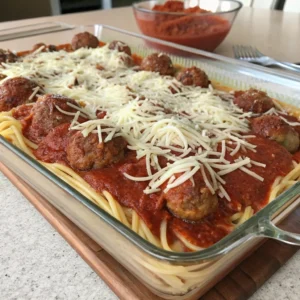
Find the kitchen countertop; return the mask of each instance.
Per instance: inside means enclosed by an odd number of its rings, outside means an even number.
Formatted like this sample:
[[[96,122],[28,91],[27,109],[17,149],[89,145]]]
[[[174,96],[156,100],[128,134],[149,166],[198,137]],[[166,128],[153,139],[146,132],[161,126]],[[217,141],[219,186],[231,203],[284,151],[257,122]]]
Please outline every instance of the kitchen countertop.
[[[47,222],[6,178],[0,172],[0,299],[50,299],[102,299],[107,300],[118,299],[115,295],[53,228]],[[250,44],[256,46],[262,51],[279,59],[289,61],[300,61],[299,42],[300,37],[299,14],[256,9],[244,8],[238,16],[230,34],[216,52],[223,55],[232,56],[232,44]],[[132,31],[138,32],[130,7],[105,11],[97,11],[93,12],[10,22],[0,23],[0,29],[53,20],[74,24],[85,24],[102,23]],[[300,293],[300,251],[252,296],[250,300],[268,300],[279,299],[298,300]],[[4,44],[11,49],[19,41],[9,41]],[[4,43],[0,43],[1,48]]]

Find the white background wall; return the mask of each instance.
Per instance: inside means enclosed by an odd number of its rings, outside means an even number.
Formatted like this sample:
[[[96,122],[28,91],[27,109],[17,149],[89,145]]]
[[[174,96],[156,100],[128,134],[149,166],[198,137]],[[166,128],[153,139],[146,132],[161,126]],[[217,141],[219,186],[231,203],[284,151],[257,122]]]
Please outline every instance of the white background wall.
[[[285,5],[284,9],[285,11],[296,12],[294,11],[300,12],[300,1],[298,0],[288,0]]]
[[[253,1],[253,7],[262,8],[269,8],[272,6],[273,0],[252,0],[254,1],[248,0],[238,0],[241,2],[246,6],[250,6],[250,5]],[[300,0],[287,0],[285,4],[284,11],[296,12],[300,12]]]

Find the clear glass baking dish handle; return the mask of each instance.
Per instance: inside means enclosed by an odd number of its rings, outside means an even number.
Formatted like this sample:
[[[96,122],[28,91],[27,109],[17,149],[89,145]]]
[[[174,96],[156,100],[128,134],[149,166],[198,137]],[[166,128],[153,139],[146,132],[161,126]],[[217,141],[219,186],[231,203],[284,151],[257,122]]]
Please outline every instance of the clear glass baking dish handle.
[[[300,182],[298,182],[281,196],[284,198],[290,198],[290,202],[291,200],[296,199],[278,216],[272,219],[273,214],[278,210],[276,204],[272,209],[268,215],[261,216],[258,220],[258,225],[257,223],[258,228],[256,236],[272,238],[288,244],[300,246],[300,222],[300,218],[296,219],[299,223],[297,227],[299,233],[296,233],[281,229],[277,226],[275,224],[279,223],[286,218],[289,218],[291,213],[292,215],[298,209],[300,213]]]
[[[300,234],[290,232],[283,230],[279,228],[271,222],[269,218],[264,218],[266,219],[262,219],[259,223],[259,228],[260,230],[258,236],[268,237],[271,238],[287,243],[287,244],[296,245],[300,246]]]

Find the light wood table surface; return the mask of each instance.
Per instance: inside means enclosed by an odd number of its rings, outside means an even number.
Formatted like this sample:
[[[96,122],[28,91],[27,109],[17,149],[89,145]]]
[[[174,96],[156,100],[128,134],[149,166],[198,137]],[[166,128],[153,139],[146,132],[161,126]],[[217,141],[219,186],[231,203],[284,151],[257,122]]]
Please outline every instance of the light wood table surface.
[[[109,289],[70,248],[26,201],[6,179],[0,173],[0,293],[0,299],[117,299]],[[292,62],[300,62],[300,14],[259,9],[243,8],[236,19],[232,29],[228,36],[215,52],[222,55],[233,57],[232,46],[239,44],[256,46],[263,52],[277,59]],[[66,15],[0,23],[0,30],[30,24],[51,21],[60,21],[72,24],[90,24],[101,23],[139,33],[131,8],[127,7],[118,9]],[[294,300],[299,299],[300,291],[300,280],[299,276],[300,262],[300,254],[299,252],[253,296],[253,300],[289,299]],[[0,43],[0,48],[16,49],[22,40],[15,40]],[[28,39],[28,46],[23,44],[23,48],[31,48],[34,42],[43,42],[39,37]]]

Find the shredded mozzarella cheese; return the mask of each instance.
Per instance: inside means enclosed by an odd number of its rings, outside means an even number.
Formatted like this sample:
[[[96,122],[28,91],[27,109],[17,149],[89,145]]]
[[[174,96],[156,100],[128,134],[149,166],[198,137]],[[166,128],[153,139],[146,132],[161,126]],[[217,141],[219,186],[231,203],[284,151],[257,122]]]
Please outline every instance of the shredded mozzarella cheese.
[[[70,107],[77,109],[76,113],[67,112],[56,106],[60,112],[74,117],[69,129],[81,131],[85,138],[92,132],[98,135],[99,143],[107,142],[118,136],[122,136],[128,143],[128,148],[136,152],[137,160],[145,157],[147,177],[135,177],[125,173],[128,179],[136,181],[149,181],[145,194],[160,192],[164,184],[164,192],[176,187],[188,180],[195,184],[193,177],[197,171],[201,172],[204,181],[212,194],[218,193],[230,201],[230,197],[223,187],[226,183],[222,176],[239,169],[258,180],[264,179],[249,169],[252,164],[261,167],[266,167],[261,163],[252,161],[246,156],[232,163],[225,159],[228,148],[232,157],[241,151],[255,151],[256,146],[247,141],[249,129],[248,118],[252,116],[251,112],[244,112],[233,104],[233,95],[214,90],[212,86],[208,88],[185,86],[170,76],[162,76],[155,72],[141,71],[126,66],[127,53],[110,50],[107,45],[94,49],[82,48],[70,53],[63,50],[55,52],[41,52],[43,47],[14,63],[6,64],[1,72],[9,78],[16,76],[23,76],[33,80],[43,87],[45,93],[60,94],[73,99],[79,103],[81,107],[68,103]],[[97,119],[97,112],[106,112],[102,119]],[[79,115],[89,120],[83,123],[78,122]],[[167,166],[162,167],[160,158],[167,160]],[[39,90],[38,86],[29,98],[32,99]],[[173,88],[178,93],[171,93]],[[292,123],[282,117],[288,124]]]

